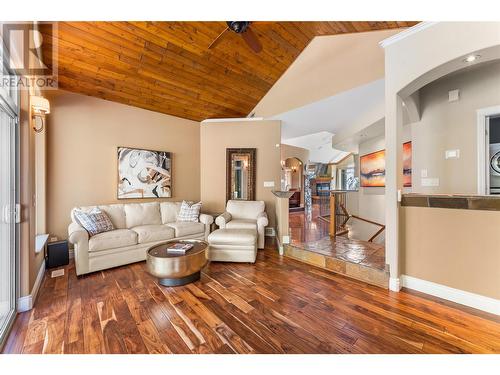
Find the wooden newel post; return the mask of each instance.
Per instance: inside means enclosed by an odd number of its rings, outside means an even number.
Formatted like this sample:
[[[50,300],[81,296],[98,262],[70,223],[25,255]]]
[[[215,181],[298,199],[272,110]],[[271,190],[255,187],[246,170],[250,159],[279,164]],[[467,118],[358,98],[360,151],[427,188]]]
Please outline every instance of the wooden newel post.
[[[336,234],[335,211],[335,194],[331,193],[330,194],[330,216],[329,235],[331,236],[335,236]]]

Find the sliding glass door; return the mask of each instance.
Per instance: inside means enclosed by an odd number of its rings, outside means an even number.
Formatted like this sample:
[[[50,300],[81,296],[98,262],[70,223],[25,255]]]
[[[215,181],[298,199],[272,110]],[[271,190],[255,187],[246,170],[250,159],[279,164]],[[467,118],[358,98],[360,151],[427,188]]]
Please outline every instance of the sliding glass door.
[[[17,268],[16,261],[16,187],[17,171],[16,153],[17,149],[16,120],[17,122],[16,112],[12,107],[13,101],[0,90],[0,347],[2,346],[8,332],[7,332],[15,315],[16,305],[16,272]]]

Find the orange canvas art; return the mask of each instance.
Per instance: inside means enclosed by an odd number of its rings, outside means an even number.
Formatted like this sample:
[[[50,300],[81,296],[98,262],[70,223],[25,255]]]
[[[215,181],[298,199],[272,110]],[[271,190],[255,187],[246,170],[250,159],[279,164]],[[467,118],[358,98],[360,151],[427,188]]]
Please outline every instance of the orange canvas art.
[[[403,186],[406,187],[411,187],[412,185],[412,145],[411,141],[403,144]]]
[[[385,187],[385,150],[381,150],[360,157],[360,180],[362,187]]]

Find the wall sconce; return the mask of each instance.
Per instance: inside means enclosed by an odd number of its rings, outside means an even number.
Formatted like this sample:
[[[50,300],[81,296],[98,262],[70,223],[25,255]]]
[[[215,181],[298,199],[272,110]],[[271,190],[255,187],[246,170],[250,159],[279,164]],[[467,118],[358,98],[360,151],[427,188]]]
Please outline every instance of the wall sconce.
[[[33,129],[36,133],[41,133],[44,129],[45,115],[50,113],[50,105],[49,101],[45,98],[40,96],[31,96],[30,99],[32,118],[34,124]],[[42,124],[37,128],[37,121],[38,117]]]

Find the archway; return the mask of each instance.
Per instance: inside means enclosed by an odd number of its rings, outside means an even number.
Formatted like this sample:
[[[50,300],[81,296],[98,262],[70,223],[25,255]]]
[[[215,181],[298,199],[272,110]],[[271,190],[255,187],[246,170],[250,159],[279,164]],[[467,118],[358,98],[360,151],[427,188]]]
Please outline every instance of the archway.
[[[286,159],[285,158],[283,167],[284,173],[285,184],[286,190],[292,191],[295,193],[290,197],[289,206],[292,209],[304,208],[304,164],[299,158],[295,157],[290,157]]]

